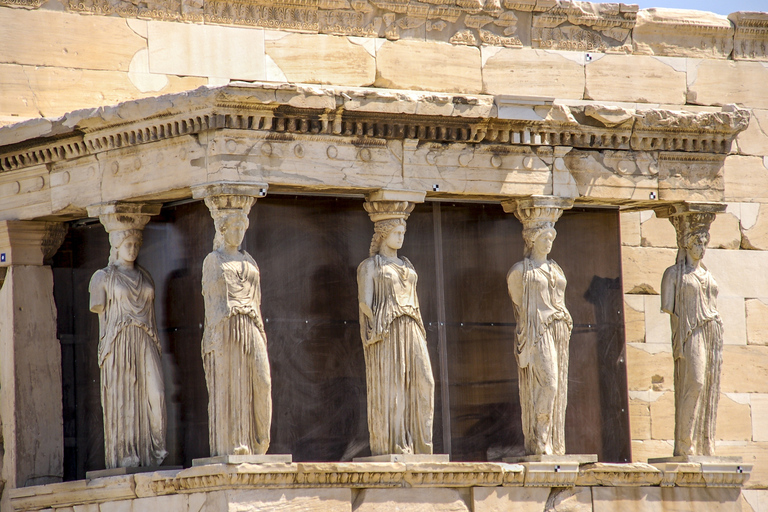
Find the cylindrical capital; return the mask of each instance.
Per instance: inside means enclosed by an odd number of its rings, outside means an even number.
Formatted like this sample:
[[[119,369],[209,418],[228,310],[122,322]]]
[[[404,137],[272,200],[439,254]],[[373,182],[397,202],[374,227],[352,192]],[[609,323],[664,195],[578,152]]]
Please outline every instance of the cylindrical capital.
[[[368,213],[370,218],[374,223],[380,221],[392,219],[407,219],[417,203],[423,203],[426,195],[426,191],[384,189],[379,189],[367,195],[364,207]]]

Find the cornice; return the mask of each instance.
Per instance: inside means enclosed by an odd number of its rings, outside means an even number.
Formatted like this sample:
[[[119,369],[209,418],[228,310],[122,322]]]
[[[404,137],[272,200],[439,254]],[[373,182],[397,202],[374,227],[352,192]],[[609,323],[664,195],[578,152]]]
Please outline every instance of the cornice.
[[[119,148],[138,147],[158,141],[197,135],[217,129],[268,132],[276,135],[334,135],[357,138],[362,146],[390,139],[413,139],[426,142],[488,144],[519,146],[565,146],[583,149],[651,151],[672,151],[706,154],[727,154],[734,136],[748,126],[749,111],[731,108],[715,113],[696,113],[654,109],[633,111],[610,107],[610,118],[596,114],[601,108],[570,107],[545,101],[531,107],[534,116],[508,116],[500,118],[492,97],[365,89],[348,90],[315,86],[284,86],[244,84],[213,88],[202,88],[191,92],[128,102],[113,107],[74,112],[56,120],[40,119],[0,128],[0,173],[80,158]]]

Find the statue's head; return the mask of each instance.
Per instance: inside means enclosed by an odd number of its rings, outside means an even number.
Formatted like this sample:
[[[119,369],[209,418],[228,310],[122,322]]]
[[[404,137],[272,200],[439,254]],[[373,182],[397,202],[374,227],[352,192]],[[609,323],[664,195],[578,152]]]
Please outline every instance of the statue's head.
[[[398,218],[376,221],[374,227],[374,231],[368,255],[372,256],[380,252],[382,245],[385,245],[395,250],[401,249],[406,229],[406,219]]]
[[[129,229],[127,230],[113,231],[109,233],[109,239],[111,247],[110,252],[109,264],[114,264],[120,261],[133,263],[136,259],[143,241],[143,232],[139,229]]]
[[[538,252],[546,255],[550,253],[554,241],[556,237],[557,233],[554,227],[554,222],[542,222],[525,228],[524,227],[522,234],[525,244],[525,257],[530,257],[533,252],[534,248],[537,248]]]
[[[249,225],[249,220],[247,214],[241,210],[219,210],[214,217],[214,223],[216,231],[214,239],[214,250],[218,250],[224,247],[239,247],[242,243],[246,231]]]

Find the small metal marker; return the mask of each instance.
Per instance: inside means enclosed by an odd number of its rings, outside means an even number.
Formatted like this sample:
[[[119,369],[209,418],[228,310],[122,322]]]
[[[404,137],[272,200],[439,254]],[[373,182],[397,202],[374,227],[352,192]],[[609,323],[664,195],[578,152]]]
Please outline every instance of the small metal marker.
[[[585,60],[588,62],[592,61],[593,58],[591,54],[590,53],[586,53],[585,56]]]
[[[260,188],[258,194],[259,197],[265,197],[267,192],[267,189],[263,188]]]
[[[654,200],[656,199],[656,195],[655,192],[650,192],[649,197],[649,199]]]
[[[561,468],[561,466],[559,465],[555,465],[554,467],[554,471],[557,472],[559,472]]]
[[[2,262],[6,262],[6,253],[0,253],[0,263]]]
[[[737,466],[737,473],[743,473],[743,469],[742,466]]]
[[[435,184],[432,186],[432,190],[435,192],[439,191],[439,184]]]

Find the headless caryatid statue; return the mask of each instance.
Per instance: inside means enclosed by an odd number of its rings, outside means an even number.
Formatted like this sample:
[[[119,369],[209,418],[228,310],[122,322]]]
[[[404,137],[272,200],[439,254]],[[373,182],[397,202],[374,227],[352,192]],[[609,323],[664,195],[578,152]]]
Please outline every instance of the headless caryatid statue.
[[[677,261],[664,272],[661,287],[661,309],[670,315],[674,364],[675,416],[675,433],[674,456],[711,456],[715,454],[715,432],[720,386],[723,344],[723,324],[717,309],[717,285],[712,275],[702,263],[709,237],[709,226],[716,216],[712,212],[687,212],[670,216],[670,220],[676,228],[678,249]]]
[[[160,343],[155,319],[154,302],[154,284],[149,272],[135,263],[142,241],[142,229],[152,214],[159,213],[159,206],[153,209],[150,205],[112,204],[89,208],[89,214],[98,215],[109,234],[111,249],[108,266],[93,275],[89,285],[91,311],[99,314],[98,364],[100,368],[106,469],[159,465],[165,457],[166,414]]]
[[[525,258],[510,269],[507,277],[508,291],[514,305],[517,322],[515,354],[518,365],[519,390],[526,455],[565,455],[565,414],[567,402],[569,344],[573,323],[565,304],[566,278],[560,266],[548,257],[556,236],[554,225],[564,209],[561,200],[552,205],[519,202],[514,212],[524,226]]]
[[[262,320],[260,276],[259,268],[249,253],[238,250],[249,224],[248,213],[255,200],[254,196],[239,194],[217,194],[204,197],[215,223],[214,250],[204,259],[202,282],[206,316],[202,345],[202,353],[209,398],[209,441],[212,456],[235,455],[263,455],[269,449],[272,409],[270,369],[267,350],[267,339]]]
[[[407,217],[415,206],[407,201],[368,201],[364,206],[375,224],[369,257],[359,265],[357,273],[361,334],[366,364],[367,408],[371,453],[375,456],[387,454],[433,454],[434,380],[427,347],[426,334],[420,311],[416,288],[418,277],[411,261],[397,254],[404,241]]]

